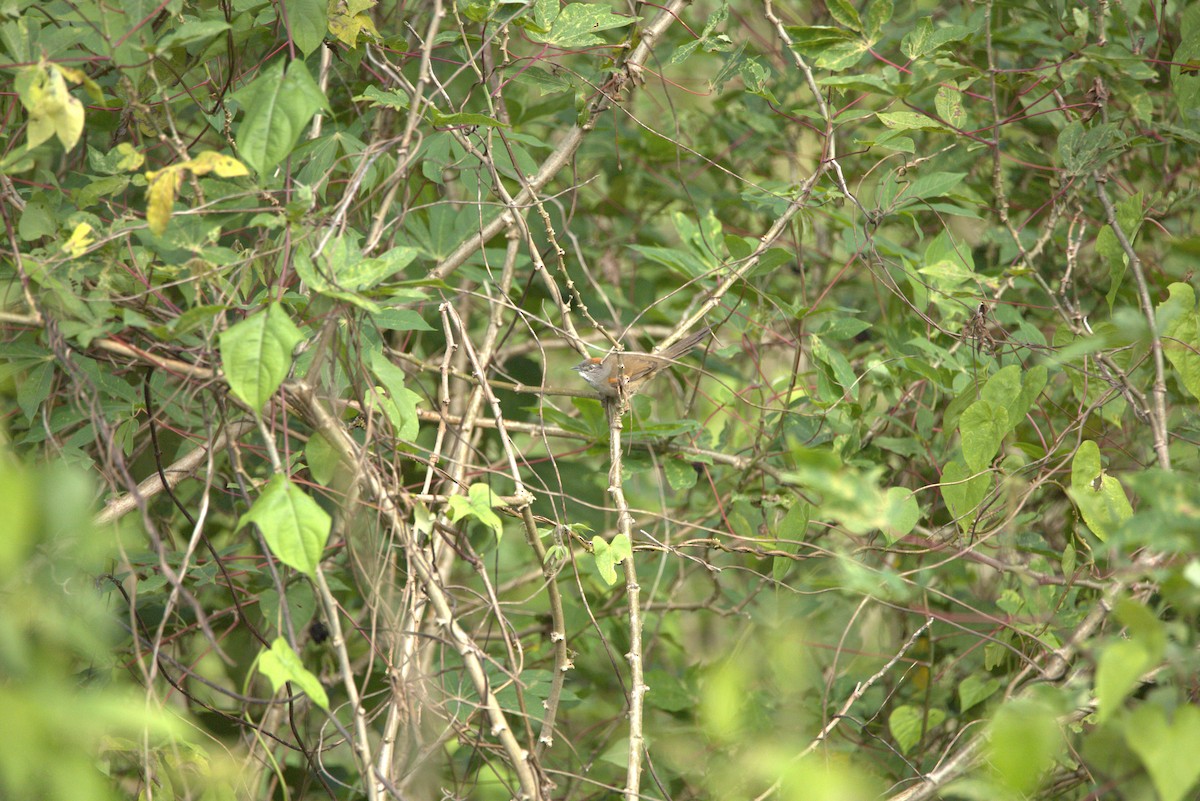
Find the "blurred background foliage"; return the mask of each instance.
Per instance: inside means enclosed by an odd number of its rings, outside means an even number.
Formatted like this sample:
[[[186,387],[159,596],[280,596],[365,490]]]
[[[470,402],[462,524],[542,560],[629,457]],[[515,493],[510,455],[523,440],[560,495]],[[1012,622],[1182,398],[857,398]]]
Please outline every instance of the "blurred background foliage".
[[[556,798],[1193,798],[1200,777],[1197,665],[1200,315],[1196,308],[1196,165],[1200,163],[1200,10],[1189,3],[872,0],[806,4],[303,0],[135,0],[126,3],[0,1],[0,217],[0,415],[0,698],[8,743],[0,752],[0,796],[13,799]],[[713,335],[627,405],[601,405],[569,367],[616,344],[644,351],[707,325]]]

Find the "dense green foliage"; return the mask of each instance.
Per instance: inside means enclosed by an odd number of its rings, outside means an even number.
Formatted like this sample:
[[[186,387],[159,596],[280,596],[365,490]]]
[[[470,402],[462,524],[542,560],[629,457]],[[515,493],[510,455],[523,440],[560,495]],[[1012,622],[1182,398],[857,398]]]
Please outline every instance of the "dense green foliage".
[[[11,799],[526,799],[1189,798],[1200,780],[1200,491],[1200,310],[1196,309],[1197,177],[1200,166],[1200,7],[1178,3],[882,0],[773,4],[331,0],[9,0],[1,5],[0,252],[0,719],[0,796]],[[634,397],[602,404],[570,368],[583,356],[669,345],[708,325],[713,334]]]

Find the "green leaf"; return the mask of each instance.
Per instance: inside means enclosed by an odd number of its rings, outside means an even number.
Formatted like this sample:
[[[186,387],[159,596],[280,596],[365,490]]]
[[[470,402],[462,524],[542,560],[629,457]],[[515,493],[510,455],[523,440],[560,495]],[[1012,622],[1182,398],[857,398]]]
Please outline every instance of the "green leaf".
[[[820,336],[814,335],[811,339],[811,351],[814,358],[825,364],[831,369],[834,379],[846,394],[851,398],[857,400],[859,388],[858,379],[846,358],[838,351],[828,347]]]
[[[871,328],[872,323],[851,317],[840,317],[831,317],[822,322],[814,333],[821,335],[825,339],[835,341],[842,341],[850,339]]]
[[[124,142],[109,150],[106,154],[102,154],[93,148],[88,148],[88,161],[90,168],[97,172],[112,175],[139,170],[144,163],[144,157],[131,143]]]
[[[327,694],[316,675],[307,670],[298,656],[284,638],[277,638],[272,644],[270,649],[261,652],[256,662],[259,671],[271,681],[275,692],[279,692],[289,682],[296,684],[319,708],[329,711],[329,703]]]
[[[368,86],[361,95],[358,95],[352,99],[357,102],[370,101],[371,105],[377,107],[386,107],[398,110],[405,110],[409,108],[410,99],[408,95],[398,90],[383,90],[373,86]]]
[[[321,45],[328,29],[328,0],[284,0],[284,8],[286,12],[288,28],[295,44],[306,57]]]
[[[446,114],[431,106],[430,115],[432,124],[439,127],[461,126],[506,127],[511,127],[506,123],[481,113],[467,112]]]
[[[935,707],[927,709],[910,705],[899,705],[890,713],[888,720],[889,731],[901,752],[906,753],[919,743],[923,735],[941,725],[946,716],[944,710]]]
[[[966,176],[966,173],[958,173],[939,172],[926,175],[921,175],[906,186],[903,190],[902,199],[906,201],[931,198],[945,195],[960,184]]]
[[[1072,464],[1072,486],[1087,487],[1093,484],[1102,471],[1101,461],[1099,449],[1096,443],[1090,440],[1085,440],[1076,451]]]
[[[947,230],[943,230],[940,234],[929,242],[924,253],[924,265],[917,271],[931,279],[935,287],[948,292],[956,289],[962,284],[969,281],[975,284],[977,277],[969,247],[955,240]]]
[[[967,467],[974,472],[987,470],[998,451],[1004,437],[1010,429],[1006,410],[997,404],[982,399],[970,405],[963,413],[959,421],[959,427],[963,457]]]
[[[299,249],[294,253],[293,264],[297,273],[310,291],[357,306],[372,314],[382,313],[383,308],[380,304],[368,299],[357,292],[340,290],[334,282],[332,272],[326,265],[319,271],[303,249]]]
[[[794,466],[790,472],[779,474],[781,478],[819,494],[819,500],[816,504],[816,513],[822,517],[837,519],[851,532],[862,533],[903,522],[908,508],[907,502],[903,497],[889,495],[879,488],[878,479],[881,469],[861,470],[843,464],[836,454],[827,449],[813,449],[797,446],[791,449]]]
[[[1096,238],[1095,247],[1098,254],[1102,256],[1109,266],[1110,287],[1106,297],[1111,315],[1116,300],[1116,296],[1123,280],[1127,267],[1128,259],[1111,226],[1105,225],[1099,231]]]
[[[999,690],[1001,683],[996,679],[989,676],[986,680],[980,675],[973,673],[965,677],[959,684],[958,691],[961,711],[965,712],[972,707],[985,700]]]
[[[879,40],[884,26],[891,20],[893,13],[893,0],[869,0],[867,11],[867,17],[865,25],[865,35],[872,44]]]
[[[702,278],[709,274],[714,267],[690,252],[676,248],[640,245],[630,245],[629,249],[650,260],[674,270],[690,278]]]
[[[1158,306],[1156,315],[1163,338],[1163,351],[1177,372],[1179,382],[1193,397],[1200,398],[1200,316],[1196,309],[1195,291],[1189,284],[1173,283],[1168,288],[1168,299]]]
[[[332,518],[318,504],[286,476],[277,474],[268,481],[259,497],[239,521],[238,528],[252,523],[258,526],[271,552],[284,564],[310,576],[314,575],[332,528]]]
[[[306,338],[278,303],[273,303],[265,309],[222,332],[219,338],[219,347],[223,372],[233,394],[258,414],[291,370],[293,349]]]
[[[778,534],[778,538],[788,540],[800,541],[804,540],[810,519],[812,508],[810,504],[797,500],[788,511],[780,523]]]
[[[690,462],[680,459],[666,459],[663,463],[663,468],[669,485],[673,490],[681,491],[690,489],[696,485],[698,477],[697,472]]]
[[[606,585],[611,587],[616,583],[617,577],[608,542],[598,535],[592,538],[592,556],[599,575]]]
[[[1131,714],[1124,728],[1126,743],[1138,755],[1150,776],[1158,795],[1159,801],[1183,801],[1200,779],[1200,759],[1194,758],[1200,751],[1200,708],[1190,704],[1183,704],[1173,709],[1172,720],[1168,721],[1164,710],[1156,705],[1144,704]]]
[[[852,66],[858,62],[869,47],[868,43],[855,33],[841,28],[826,26],[807,26],[803,27],[788,27],[788,32],[793,37],[792,48],[807,58],[812,59],[817,67],[836,71]]]
[[[595,32],[628,26],[641,19],[640,17],[627,17],[614,14],[607,8],[599,5],[582,3],[571,3],[561,9],[553,21],[548,32],[529,31],[530,38],[535,41],[559,48],[570,49],[589,47],[604,44],[605,40],[595,35]],[[543,5],[539,2],[538,9]]]
[[[389,403],[383,404],[384,410],[395,429],[397,438],[407,442],[415,442],[419,432],[419,419],[417,407],[424,399],[421,395],[406,388],[404,372],[384,355],[381,349],[374,349],[369,354],[369,361],[372,372],[387,391]]]
[[[16,399],[18,406],[29,423],[33,423],[43,402],[48,398],[56,377],[56,371],[54,363],[45,362],[32,366],[24,378],[17,385]]]
[[[914,492],[901,487],[893,487],[886,490],[887,506],[889,513],[888,520],[881,528],[890,545],[911,532],[920,518],[920,508]]]
[[[1018,793],[1029,794],[1038,787],[1047,771],[1052,767],[1063,747],[1063,736],[1053,709],[1038,701],[1022,698],[1005,704],[998,710],[989,727],[988,756],[990,766],[1004,784]]]
[[[1107,399],[1100,408],[1104,419],[1119,427],[1128,402],[1118,393],[1113,393],[1106,382],[1091,380],[1090,373],[1094,370],[1086,357],[1106,347],[1104,332],[1112,326],[1097,325],[1095,335],[1077,338],[1065,325],[1059,325],[1053,334],[1052,343],[1058,351],[1058,359],[1065,364],[1073,364],[1079,369],[1066,369],[1075,397],[1088,406],[1099,403],[1103,397]]]
[[[231,28],[231,24],[222,19],[200,20],[192,19],[175,28],[165,35],[156,44],[157,49],[162,52],[176,46],[184,46],[197,42],[207,41]]]
[[[432,331],[436,329],[430,326],[418,312],[406,309],[385,309],[371,316],[371,320],[380,328],[386,330],[409,331]]]
[[[1049,374],[1047,366],[1042,363],[1026,370],[1022,378],[1022,385],[1020,394],[1015,402],[1008,404],[1008,419],[1010,427],[1014,428],[1022,422],[1041,394],[1047,383]]]
[[[916,26],[906,33],[901,42],[901,50],[909,59],[916,60],[937,48],[932,45],[933,37],[933,25],[931,17],[925,16],[918,20]]]
[[[976,474],[957,461],[951,461],[944,467],[941,479],[941,491],[948,510],[964,532],[971,530],[977,517],[979,505],[986,496],[991,486],[990,474],[981,472]]]
[[[962,128],[966,120],[966,113],[963,102],[963,94],[956,86],[943,84],[939,87],[935,96],[935,108],[940,118],[950,126],[956,128]]]
[[[805,538],[812,508],[809,504],[801,501],[796,501],[783,517],[778,526],[776,537],[779,542],[778,547],[796,554]],[[772,576],[777,581],[782,581],[796,564],[796,560],[777,556],[772,559]]]
[[[950,43],[960,41],[973,33],[976,28],[962,25],[950,25],[935,29],[931,18],[925,15],[917,22],[916,26],[903,37],[900,50],[910,59],[915,60],[935,52]]]
[[[503,526],[500,518],[492,508],[506,508],[507,504],[493,493],[490,487],[482,482],[469,486],[467,496],[455,495],[449,498],[447,506],[451,521],[456,521],[466,518],[473,518],[493,531],[499,542],[503,534]]]
[[[798,51],[807,54],[818,53],[831,46],[841,45],[858,41],[858,36],[853,32],[835,26],[788,26],[787,30],[792,39],[792,47]]]
[[[326,98],[301,60],[292,60],[284,70],[282,59],[265,69],[252,83],[233,95],[246,112],[238,128],[236,141],[240,158],[263,177],[290,154],[308,123],[318,110],[329,108]]]
[[[323,435],[315,431],[310,437],[305,447],[305,462],[314,481],[324,486],[329,486],[331,481],[344,464],[340,453],[330,445]]]
[[[284,595],[285,606],[281,608],[280,595],[274,588],[262,591],[259,597],[259,604],[263,619],[271,625],[283,626],[282,608],[286,608],[294,626],[298,629],[307,625],[316,615],[318,605],[312,583],[304,581],[289,584]]]
[[[1111,313],[1114,308],[1117,296],[1122,284],[1128,264],[1128,258],[1111,226],[1106,224],[1098,232],[1095,245],[1096,251],[1108,262],[1110,283],[1106,298]],[[1139,192],[1117,203],[1117,222],[1132,241],[1143,220],[1143,192]]]
[[[129,176],[119,175],[121,176],[107,176],[93,180],[86,186],[78,190],[75,194],[75,202],[78,208],[83,209],[88,208],[96,204],[100,198],[110,196],[124,191],[129,185],[131,181]]]
[[[848,74],[824,76],[818,80],[818,85],[833,87],[848,92],[877,93],[886,96],[892,96],[895,92],[894,87],[882,78],[878,76],[866,74]]]
[[[768,67],[762,65],[757,59],[748,58],[741,61],[738,65],[739,74],[747,91],[752,94],[760,97],[774,104],[779,103],[770,88],[772,73]]]
[[[632,555],[631,543],[625,534],[617,534],[610,543],[598,536],[592,537],[593,555],[599,575],[606,584],[611,587],[617,582],[617,574],[614,567]]]
[[[420,253],[416,248],[405,246],[393,246],[383,256],[376,258],[364,258],[357,246],[347,243],[345,250],[337,249],[339,257],[333,267],[335,278],[339,287],[350,292],[358,292],[376,287],[381,282],[402,272]]]
[[[1006,433],[1016,428],[1023,420],[1044,387],[1048,378],[1048,369],[1043,365],[1037,365],[1026,371],[1016,365],[1010,365],[1001,369],[990,378],[981,391],[981,398],[1005,409],[1007,421]]]
[[[560,13],[560,6],[558,0],[535,0],[533,4],[533,27],[529,28],[531,32],[535,30],[544,33],[548,32]]]
[[[990,377],[980,392],[981,399],[1006,408],[1015,408],[1021,393],[1021,368],[1016,365],[1008,365],[998,371]]]
[[[18,225],[18,233],[22,240],[28,241],[55,234],[59,228],[56,214],[58,198],[52,199],[43,193],[37,192],[27,203],[21,213]]]
[[[1061,571],[1064,576],[1070,577],[1074,575],[1077,567],[1077,552],[1072,542],[1066,542],[1060,562],[1061,566]]]
[[[706,52],[725,52],[733,49],[733,44],[728,36],[716,31],[726,23],[729,13],[728,0],[722,0],[721,4],[715,12],[709,16],[700,37],[687,42],[676,49],[672,56],[670,63],[675,64],[680,63],[698,49],[702,49]]]
[[[1145,643],[1133,640],[1119,640],[1105,645],[1097,661],[1095,684],[1097,704],[1097,722],[1102,723],[1123,707],[1124,700],[1137,685],[1139,680],[1155,663],[1155,658],[1149,651]]]
[[[826,7],[830,14],[839,24],[856,32],[862,32],[862,22],[854,6],[847,0],[827,0]]]
[[[946,127],[939,122],[926,115],[915,112],[900,112],[876,113],[878,120],[889,129],[905,131],[909,130],[946,131]]]
[[[1131,505],[1119,481],[1103,472],[1099,448],[1094,441],[1084,440],[1073,457],[1071,483],[1068,494],[1075,503],[1089,529],[1103,542],[1134,514]]]
[[[1059,156],[1064,168],[1069,175],[1078,175],[1101,166],[1116,153],[1116,146],[1123,138],[1116,124],[1102,124],[1086,130],[1080,121],[1073,121],[1064,128],[1058,139],[1058,148]]]
[[[1179,27],[1179,45],[1172,57],[1170,71],[1172,93],[1183,120],[1190,126],[1193,131],[1200,130],[1200,77],[1197,73],[1196,65],[1200,60],[1200,8],[1194,4],[1187,4],[1182,12]]]
[[[645,676],[646,685],[651,689],[646,696],[646,702],[654,708],[670,712],[682,712],[691,710],[696,707],[697,699],[685,681],[673,673],[665,670],[647,670]]]
[[[619,564],[632,556],[632,548],[630,540],[628,536],[623,534],[618,534],[613,539],[611,543],[611,548],[615,562]]]

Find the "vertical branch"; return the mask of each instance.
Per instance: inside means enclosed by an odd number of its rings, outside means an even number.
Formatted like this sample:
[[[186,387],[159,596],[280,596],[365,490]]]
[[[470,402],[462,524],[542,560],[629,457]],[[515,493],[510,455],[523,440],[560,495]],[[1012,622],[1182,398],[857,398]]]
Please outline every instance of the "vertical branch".
[[[640,587],[638,583],[634,558],[632,551],[623,561],[629,607],[630,650],[628,654],[631,681],[629,715],[629,741],[627,775],[625,794],[626,801],[638,801],[641,772],[641,756],[643,748],[643,699],[647,688],[644,682],[642,655],[642,619],[640,609]]]
[[[441,0],[434,0],[432,13],[426,34],[421,44],[421,55],[418,80],[410,95],[409,113],[397,152],[397,162],[396,167],[386,184],[388,188],[375,216],[363,250],[367,253],[373,252],[378,245],[383,233],[387,216],[397,192],[405,178],[416,152],[412,144],[419,123],[424,117],[426,107],[431,103],[425,95],[425,90],[432,77],[432,52],[445,10]],[[377,66],[381,66],[380,61],[374,57],[374,51],[369,44],[365,49],[366,54]]]
[[[478,695],[489,722],[491,735],[497,739],[512,766],[521,787],[521,798],[538,801],[544,797],[533,766],[533,755],[519,744],[487,676],[484,666],[485,651],[467,633],[458,621],[451,599],[447,593],[436,563],[425,550],[418,546],[412,530],[407,524],[388,485],[369,461],[358,459],[358,446],[317,399],[311,387],[301,382],[291,386],[293,399],[314,429],[320,432],[341,455],[351,463],[362,463],[363,468],[356,477],[371,498],[378,503],[383,518],[409,556],[409,562],[433,613],[433,622],[448,642],[459,654],[471,683]],[[323,601],[333,600],[325,588],[322,592]]]
[[[992,115],[992,138],[991,143],[993,191],[995,195],[995,204],[1000,221],[1005,225],[1014,241],[1023,254],[1024,250],[1019,235],[1010,223],[1009,210],[1009,202],[1005,191],[1001,161],[1000,138],[1001,119],[1000,115],[996,74],[995,52],[992,33],[994,8],[992,0],[988,0],[985,6],[984,24],[989,84],[989,98]]]
[[[641,762],[644,738],[643,729],[643,698],[646,691],[642,658],[642,619],[640,609],[640,587],[638,583],[632,547],[630,554],[623,560],[623,564],[629,608],[630,649],[627,655],[630,664],[629,731],[626,784],[623,793],[625,801],[639,801],[642,766]],[[624,536],[632,544],[632,519],[624,492],[621,478],[622,448],[622,419],[627,401],[623,396],[605,405],[608,417],[610,436],[610,452],[609,491],[614,500],[618,514],[617,536]]]
[[[520,476],[517,453],[505,427],[501,408],[486,379],[487,368],[492,359],[503,322],[504,303],[494,302],[489,305],[489,321],[479,351],[470,342],[465,322],[448,302],[440,306],[447,346],[442,365],[440,389],[441,410],[437,440],[431,459],[437,459],[443,448],[448,425],[451,397],[449,382],[451,354],[461,346],[478,380],[466,402],[456,428],[456,445],[449,456],[448,494],[460,493],[466,479],[472,439],[478,428],[478,419],[485,401],[490,403],[516,488],[522,511],[527,510],[533,498],[526,490]],[[398,638],[393,648],[393,665],[399,665],[396,681],[401,687],[409,684],[415,667],[422,626],[426,624],[426,600],[416,600],[400,630],[409,633]],[[384,740],[380,752],[379,768],[387,775],[391,771],[396,737],[402,720],[402,695],[398,693],[393,696],[384,728]],[[519,238],[510,236],[500,287],[501,293],[507,295],[511,288],[519,249]],[[446,548],[436,555],[433,563],[438,576],[445,575],[455,552]],[[424,492],[429,492],[435,472],[433,460],[425,477]]]
[[[372,775],[372,760],[366,722],[366,710],[361,702],[340,621],[338,607],[325,579],[321,565],[317,563],[313,579],[332,634],[331,643],[338,660],[340,676],[350,704],[354,727],[354,738],[351,744],[361,769],[366,788],[368,801],[377,801],[384,789],[381,783]],[[262,415],[255,413],[254,417],[262,437],[265,451],[276,474],[287,476],[286,469],[276,447],[274,439]]]
[[[1160,467],[1166,470],[1171,470],[1167,424],[1165,372],[1164,358],[1161,336],[1157,326],[1153,304],[1142,264],[1128,236],[1119,223],[1114,205],[1105,188],[1107,177],[1095,172],[1093,178],[1098,196],[1105,209],[1107,220],[1129,262],[1129,266],[1134,276],[1140,302],[1151,336],[1151,350],[1154,363],[1155,378],[1151,393],[1153,405],[1148,410],[1153,436],[1153,443]]]
[[[338,660],[342,682],[352,709],[355,736],[352,745],[362,769],[369,801],[377,801],[384,789],[380,782],[372,775],[372,761],[366,723],[366,711],[361,702],[346,646],[337,605],[324,576],[322,566],[318,564],[315,571],[314,580],[332,634],[331,643]]]
[[[539,559],[546,580],[552,627],[550,636],[554,650],[554,667],[550,690],[543,704],[545,714],[534,754],[540,757],[545,749],[553,745],[554,730],[558,706],[562,693],[566,673],[570,667],[566,641],[566,624],[561,593],[557,584],[557,576],[562,564],[561,558],[554,564],[547,564],[547,551],[539,537],[531,506],[527,505],[521,510],[527,540]]]
[[[443,307],[460,334],[464,348],[478,382],[478,391],[489,403],[502,447],[508,461],[517,497],[525,499],[521,506],[528,505],[532,500],[532,496],[525,487],[520,475],[516,449],[508,433],[500,404],[487,380],[485,361],[476,352],[468,336],[465,324],[453,307],[443,303]],[[489,336],[488,349],[489,354],[493,343]],[[494,308],[501,305],[494,303]]]
[[[332,50],[328,47],[321,45],[320,54],[318,85],[323,94],[327,94],[332,60]],[[312,121],[308,138],[314,140],[321,138],[323,127],[323,121],[326,113],[322,109],[318,109]]]

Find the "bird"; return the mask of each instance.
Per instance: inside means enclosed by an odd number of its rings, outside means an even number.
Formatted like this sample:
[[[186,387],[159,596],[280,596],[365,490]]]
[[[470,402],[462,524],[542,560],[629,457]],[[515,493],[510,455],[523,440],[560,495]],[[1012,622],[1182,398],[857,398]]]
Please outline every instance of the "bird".
[[[698,344],[711,332],[707,327],[658,353],[624,352],[613,352],[604,357],[595,357],[584,361],[572,368],[605,399],[619,398],[622,394],[627,397],[637,393],[645,383],[674,363]]]

